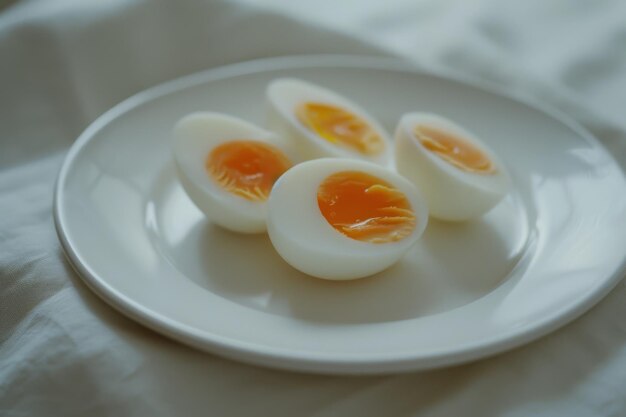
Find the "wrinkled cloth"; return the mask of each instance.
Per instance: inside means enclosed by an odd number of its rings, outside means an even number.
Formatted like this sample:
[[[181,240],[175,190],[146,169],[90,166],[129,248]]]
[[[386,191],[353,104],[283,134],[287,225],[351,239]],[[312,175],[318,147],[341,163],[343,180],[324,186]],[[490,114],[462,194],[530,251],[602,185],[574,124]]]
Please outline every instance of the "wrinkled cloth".
[[[200,352],[156,334],[116,312],[89,291],[66,262],[55,233],[51,210],[54,182],[66,152],[80,132],[101,113],[132,94],[165,81],[216,66],[263,57],[294,54],[335,53],[402,56],[420,66],[459,72],[549,104],[572,116],[602,141],[623,168],[626,162],[626,3],[619,1],[525,1],[404,0],[349,2],[322,0],[311,3],[274,0],[207,1],[127,0],[14,0],[0,4],[0,416],[241,416],[245,415],[374,416],[626,416],[626,285],[623,280],[606,298],[579,319],[534,343],[475,363],[434,371],[371,377],[333,377],[282,372],[242,364]]]

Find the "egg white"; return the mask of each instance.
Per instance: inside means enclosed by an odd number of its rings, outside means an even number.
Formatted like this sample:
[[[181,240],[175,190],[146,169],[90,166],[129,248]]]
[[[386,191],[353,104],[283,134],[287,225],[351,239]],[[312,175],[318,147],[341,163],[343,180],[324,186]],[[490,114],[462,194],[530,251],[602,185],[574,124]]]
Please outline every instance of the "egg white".
[[[315,277],[332,280],[348,280],[368,276],[384,270],[400,259],[409,248],[416,243],[426,227],[428,219],[428,210],[426,204],[414,185],[395,173],[372,163],[347,159],[323,158],[302,163],[290,169],[275,183],[268,204],[267,230],[274,247],[284,260],[298,270]],[[410,235],[398,241],[385,243],[369,243],[350,238],[333,228],[322,214],[317,201],[318,186],[329,176],[340,171],[361,171],[379,178],[393,185],[406,196],[416,217],[415,227]]]
[[[274,134],[238,118],[218,113],[206,112],[197,112],[183,117],[173,128],[173,154],[179,180],[187,194],[197,207],[207,215],[211,221],[227,229],[242,233],[258,233],[266,230],[267,202],[254,202],[233,194],[216,183],[207,171],[205,165],[206,159],[212,149],[221,144],[233,140],[249,140],[263,142],[274,146],[283,152],[292,163],[296,162],[291,146]]]
[[[387,166],[391,163],[393,146],[389,136],[375,118],[354,102],[329,89],[298,79],[284,78],[274,80],[269,84],[266,92],[268,107],[267,123],[270,129],[293,141],[300,155],[305,159],[311,159],[327,157],[338,157],[359,159]],[[338,106],[351,112],[363,119],[374,129],[384,142],[384,148],[378,155],[365,155],[342,146],[334,144],[316,134],[299,120],[296,114],[296,108],[303,102],[318,102]]]
[[[409,113],[402,116],[395,133],[395,162],[396,170],[415,184],[427,200],[431,216],[447,221],[463,221],[478,217],[494,207],[507,193],[510,187],[510,177],[503,164],[493,151],[486,146],[478,137],[446,118],[431,113]],[[416,125],[428,125],[459,136],[479,149],[490,159],[495,168],[494,172],[486,175],[462,170],[447,162],[424,146],[416,137],[414,132]]]

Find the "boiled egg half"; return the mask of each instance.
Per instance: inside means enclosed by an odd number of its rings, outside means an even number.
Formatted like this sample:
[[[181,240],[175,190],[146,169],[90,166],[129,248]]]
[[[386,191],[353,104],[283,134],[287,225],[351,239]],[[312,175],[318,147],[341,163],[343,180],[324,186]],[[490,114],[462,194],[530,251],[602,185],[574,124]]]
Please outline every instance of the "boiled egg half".
[[[298,270],[315,277],[332,280],[350,280],[374,274],[387,268],[399,260],[424,232],[428,218],[428,209],[417,188],[403,177],[378,165],[361,161],[339,158],[322,158],[301,163],[288,171],[276,182],[268,202],[268,234],[275,248],[285,261]]]
[[[250,233],[264,232],[266,228],[267,201],[275,181],[293,165],[294,157],[288,145],[275,135],[252,124],[234,117],[218,113],[198,112],[184,117],[175,125],[173,133],[173,153],[179,179],[188,196],[212,221],[223,227],[237,232]]]
[[[504,166],[497,156],[478,137],[447,118],[429,113],[410,113],[402,116],[395,133],[395,163],[397,171],[415,184],[426,198],[432,216],[443,220],[461,221],[479,217],[497,204],[507,193],[510,187],[510,178]]]
[[[267,89],[268,113],[268,124],[269,128],[286,137],[291,139],[304,159],[312,159],[326,157],[339,157],[360,159],[385,165],[391,161],[392,147],[389,136],[375,119],[362,108],[347,98],[329,89],[297,79],[277,79],[270,83]]]

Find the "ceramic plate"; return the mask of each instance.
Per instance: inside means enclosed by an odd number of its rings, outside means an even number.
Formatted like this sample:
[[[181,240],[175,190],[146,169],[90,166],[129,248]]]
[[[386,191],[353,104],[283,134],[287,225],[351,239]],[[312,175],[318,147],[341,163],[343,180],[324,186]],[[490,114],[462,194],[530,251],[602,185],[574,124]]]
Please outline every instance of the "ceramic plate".
[[[420,71],[405,63],[376,58],[317,56],[270,59],[223,67],[167,83],[134,96],[103,115],[85,131],[70,150],[59,176],[55,197],[55,219],[59,237],[72,264],[90,288],[119,311],[159,332],[194,347],[241,361],[278,368],[327,373],[382,373],[432,368],[480,358],[526,343],[568,322],[592,306],[622,278],[626,246],[626,183],[619,167],[600,144],[579,127],[554,112],[465,81]],[[460,225],[431,220],[423,239],[397,264],[379,275],[351,282],[328,282],[308,277],[291,268],[277,255],[266,235],[244,236],[223,230],[204,217],[185,195],[174,173],[169,143],[172,126],[182,115],[199,110],[223,111],[263,125],[265,88],[270,80],[285,76],[302,78],[346,94],[374,114],[391,131],[403,112],[426,111],[445,115],[478,134],[500,156],[511,172],[514,187],[508,197],[481,219]]]

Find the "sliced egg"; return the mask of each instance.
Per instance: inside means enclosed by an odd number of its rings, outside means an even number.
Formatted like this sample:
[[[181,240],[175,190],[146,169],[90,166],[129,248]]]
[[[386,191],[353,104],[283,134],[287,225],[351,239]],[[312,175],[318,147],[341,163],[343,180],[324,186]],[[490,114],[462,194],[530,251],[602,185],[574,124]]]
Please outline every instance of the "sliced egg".
[[[312,159],[326,157],[339,157],[360,159],[385,165],[391,161],[392,147],[389,136],[375,119],[355,103],[333,91],[307,82],[295,79],[277,79],[270,83],[267,89],[268,110],[268,124],[271,129],[291,139],[304,159]]]
[[[254,125],[234,117],[216,113],[197,112],[183,118],[175,125],[173,133],[173,151],[179,179],[189,197],[212,221],[223,227],[237,232],[254,233],[265,231],[267,202],[272,187],[277,179],[293,165],[293,155],[288,145],[273,134]]]
[[[340,158],[323,158],[302,163],[289,170],[276,182],[268,203],[268,234],[275,248],[285,261],[300,271],[315,277],[333,280],[346,280],[359,278],[374,274],[387,268],[400,259],[422,234],[427,224],[429,210],[416,187],[398,174],[372,163]]]
[[[395,162],[397,171],[417,185],[427,201],[431,215],[442,220],[461,221],[478,217],[492,208],[506,195],[510,186],[509,176],[500,160],[479,138],[448,119],[437,115],[425,113],[411,113],[402,116],[395,133]]]

